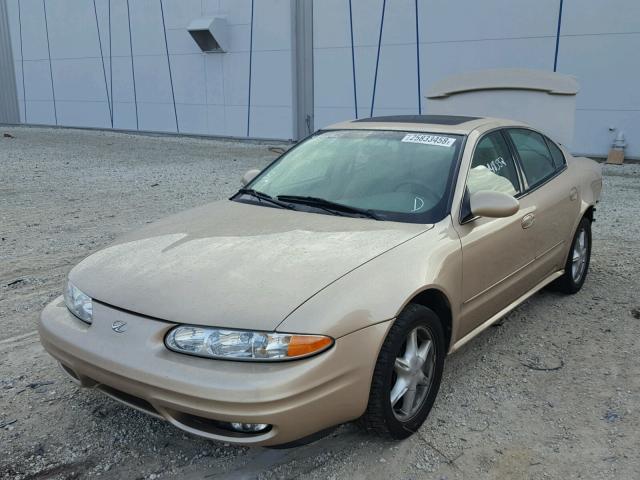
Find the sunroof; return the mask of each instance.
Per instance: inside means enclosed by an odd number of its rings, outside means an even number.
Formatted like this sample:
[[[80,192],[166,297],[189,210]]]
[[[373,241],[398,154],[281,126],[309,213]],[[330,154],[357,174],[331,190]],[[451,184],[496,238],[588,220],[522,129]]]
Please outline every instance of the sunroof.
[[[384,116],[359,119],[353,122],[373,122],[396,123],[418,123],[429,124],[452,125],[457,125],[478,119],[479,117],[445,115],[444,115],[396,115],[392,116]]]

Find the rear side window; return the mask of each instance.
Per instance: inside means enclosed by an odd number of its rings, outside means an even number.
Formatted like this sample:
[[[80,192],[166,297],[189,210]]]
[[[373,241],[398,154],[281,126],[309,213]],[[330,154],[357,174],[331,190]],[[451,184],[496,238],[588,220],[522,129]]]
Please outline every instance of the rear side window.
[[[554,175],[556,171],[556,166],[545,140],[541,134],[530,130],[522,129],[509,129],[508,133],[519,155],[525,176],[530,187],[537,185]]]
[[[546,137],[547,144],[551,153],[556,169],[559,170],[563,168],[566,164],[566,160],[563,153],[557,145],[553,141]]]

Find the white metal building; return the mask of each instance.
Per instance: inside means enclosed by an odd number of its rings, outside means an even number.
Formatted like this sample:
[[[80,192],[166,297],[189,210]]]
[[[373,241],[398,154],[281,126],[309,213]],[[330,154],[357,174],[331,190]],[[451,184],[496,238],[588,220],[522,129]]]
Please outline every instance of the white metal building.
[[[330,123],[355,117],[401,113],[428,113],[424,93],[439,80],[451,74],[485,68],[522,67],[574,74],[580,84],[574,140],[570,148],[577,153],[605,156],[617,132],[624,131],[628,142],[627,156],[640,157],[640,0],[109,0],[0,0],[0,122],[89,127],[247,137],[296,139]],[[205,53],[187,30],[192,25],[208,25],[214,17],[223,20],[212,27],[217,49]]]

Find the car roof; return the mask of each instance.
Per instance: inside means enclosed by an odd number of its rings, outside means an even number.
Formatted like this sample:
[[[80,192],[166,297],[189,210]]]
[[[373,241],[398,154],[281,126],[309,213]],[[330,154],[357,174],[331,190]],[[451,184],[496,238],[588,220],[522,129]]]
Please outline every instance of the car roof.
[[[521,122],[511,120],[488,117],[481,117],[450,115],[393,115],[359,119],[337,123],[325,128],[324,130],[337,130],[341,129],[362,130],[391,130],[442,133],[466,135],[479,128],[494,128],[512,126],[528,126]]]

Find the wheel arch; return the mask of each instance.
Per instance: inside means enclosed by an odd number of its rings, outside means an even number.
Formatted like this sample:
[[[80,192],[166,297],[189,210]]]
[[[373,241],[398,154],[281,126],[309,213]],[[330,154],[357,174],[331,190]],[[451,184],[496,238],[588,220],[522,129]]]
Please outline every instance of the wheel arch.
[[[445,336],[445,340],[448,350],[451,344],[453,327],[453,317],[450,300],[445,293],[441,290],[433,287],[429,287],[415,294],[405,305],[412,303],[421,305],[434,311],[441,321]]]
[[[592,224],[594,222],[595,206],[595,205],[588,205],[582,216],[583,217],[587,217]]]

